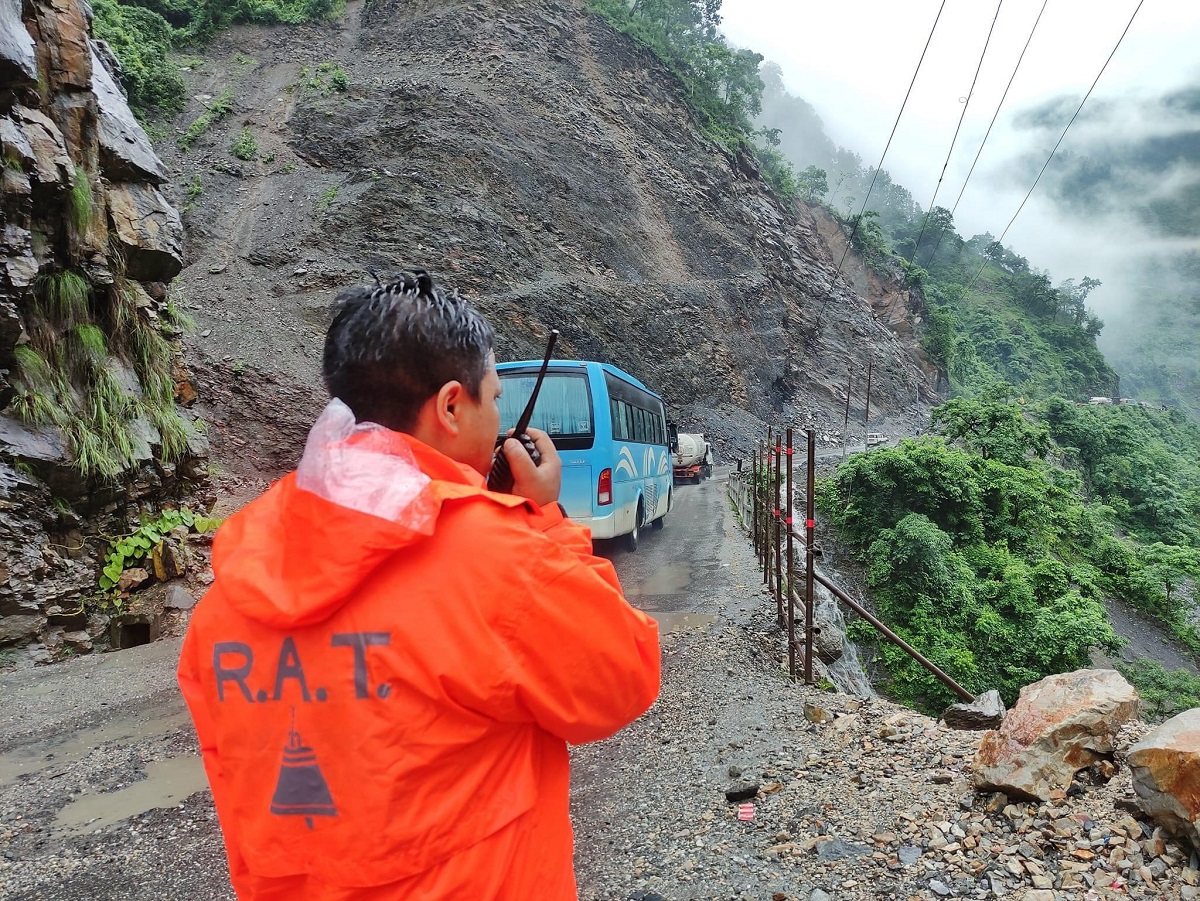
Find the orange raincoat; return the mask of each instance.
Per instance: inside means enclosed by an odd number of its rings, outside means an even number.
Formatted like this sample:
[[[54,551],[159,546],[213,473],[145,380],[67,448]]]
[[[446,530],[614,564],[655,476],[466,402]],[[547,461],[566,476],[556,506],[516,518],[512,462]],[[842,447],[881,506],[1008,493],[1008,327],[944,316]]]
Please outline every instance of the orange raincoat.
[[[213,557],[215,583],[196,608],[182,651],[178,677],[196,726],[225,841],[234,888],[242,901],[381,901],[385,899],[567,899],[576,897],[568,805],[569,765],[566,744],[604,739],[648,710],[660,686],[657,625],[626,602],[611,564],[593,556],[587,531],[563,519],[559,509],[484,490],[481,476],[404,434],[362,426],[328,436],[315,428],[300,468],[230,519],[217,534]]]

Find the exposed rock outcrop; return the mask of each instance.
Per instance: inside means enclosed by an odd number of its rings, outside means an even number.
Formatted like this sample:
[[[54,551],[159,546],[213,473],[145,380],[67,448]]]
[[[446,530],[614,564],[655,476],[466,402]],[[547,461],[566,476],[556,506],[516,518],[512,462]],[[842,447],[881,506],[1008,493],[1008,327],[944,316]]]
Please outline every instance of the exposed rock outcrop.
[[[1121,726],[1138,718],[1140,700],[1135,689],[1115,670],[1083,670],[1051,676],[1021,689],[1017,704],[1006,716],[999,730],[986,732],[973,765],[975,787],[979,790],[1000,791],[1016,797],[1049,800],[1053,792],[1067,789],[1077,771],[1113,754],[1116,736]]]
[[[1174,834],[1187,837],[1195,848],[1200,850],[1200,708],[1186,711],[1168,720],[1129,750],[1127,759],[1132,771],[1133,785],[1140,807],[1155,821]]]
[[[173,125],[184,132],[216,97],[227,95],[235,113],[210,124],[186,152],[163,148],[169,163],[202,192],[189,204],[189,265],[180,278],[191,293],[220,299],[201,312],[205,352],[280,373],[320,395],[312,353],[336,289],[416,262],[475,300],[499,329],[501,360],[539,355],[548,328],[559,328],[562,356],[612,361],[662,393],[682,426],[700,425],[727,459],[767,420],[841,422],[848,363],[855,372],[853,409],[861,420],[867,365],[873,365],[871,408],[875,418],[912,416],[918,398],[932,400],[932,383],[913,354],[914,341],[889,328],[846,279],[805,205],[780,203],[745,154],[729,154],[704,136],[681,84],[643,44],[614,30],[581,0],[534,0],[528,4],[373,2],[349,8],[336,28],[309,26],[232,34],[207,53],[208,65],[185,75],[194,103]],[[296,80],[296,65],[318,67],[325,60],[344,68],[348,89],[325,91]],[[234,160],[227,149],[245,127],[258,141],[258,159]]]
[[[167,175],[113,77],[102,65],[89,32],[90,15],[82,0],[0,0],[0,151],[2,167],[0,262],[0,645],[38,640],[86,651],[104,627],[89,626],[81,599],[92,594],[104,543],[83,539],[103,519],[107,532],[121,533],[125,511],[140,503],[153,508],[179,489],[179,466],[197,447],[170,396],[173,381],[188,380],[169,343],[174,334],[162,328],[167,301],[164,285],[182,266],[182,231],[178,215],[158,190]],[[185,471],[195,476],[203,470],[189,461]],[[61,349],[76,348],[74,358],[63,359]],[[62,611],[77,610],[64,623]]]

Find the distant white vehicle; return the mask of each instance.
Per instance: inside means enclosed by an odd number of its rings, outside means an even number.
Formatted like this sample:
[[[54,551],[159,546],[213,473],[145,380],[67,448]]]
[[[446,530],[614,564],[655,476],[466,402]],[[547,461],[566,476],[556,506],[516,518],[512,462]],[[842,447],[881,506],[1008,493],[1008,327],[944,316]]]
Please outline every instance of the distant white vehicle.
[[[1096,396],[1090,398],[1088,402],[1089,405],[1110,405],[1113,403],[1112,398],[1104,396]]]
[[[868,447],[886,443],[889,439],[888,436],[878,433],[868,433],[865,438],[865,442]]]
[[[711,446],[702,433],[679,433],[677,437],[677,446],[673,458],[673,475],[676,484],[685,480],[693,481],[698,484],[703,478],[711,477],[713,455]]]

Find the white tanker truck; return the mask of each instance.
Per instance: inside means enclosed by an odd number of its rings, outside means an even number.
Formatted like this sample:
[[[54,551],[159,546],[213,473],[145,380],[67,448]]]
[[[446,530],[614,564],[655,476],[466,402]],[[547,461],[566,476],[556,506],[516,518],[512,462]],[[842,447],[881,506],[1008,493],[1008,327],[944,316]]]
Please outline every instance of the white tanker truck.
[[[713,458],[712,448],[702,434],[678,433],[677,444],[673,457],[673,467],[674,481],[677,483],[688,480],[698,483],[704,478],[711,477]]]

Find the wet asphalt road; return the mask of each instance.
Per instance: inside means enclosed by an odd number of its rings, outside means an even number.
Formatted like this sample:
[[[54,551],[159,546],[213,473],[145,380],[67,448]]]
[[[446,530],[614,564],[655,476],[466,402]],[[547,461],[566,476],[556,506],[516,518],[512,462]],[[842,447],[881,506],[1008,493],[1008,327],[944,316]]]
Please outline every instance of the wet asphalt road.
[[[180,642],[175,639],[116,653],[78,657],[50,667],[24,668],[0,674],[0,901],[232,901],[222,843],[189,720],[173,676]],[[703,628],[716,617],[728,572],[722,549],[730,528],[723,468],[701,485],[678,485],[664,528],[644,530],[638,551],[630,553],[617,541],[600,543],[596,551],[612,559],[632,604],[656,615],[664,631]]]
[[[684,484],[673,487],[672,511],[664,517],[664,528],[643,530],[636,552],[625,551],[620,539],[597,543],[597,552],[613,561],[628,599],[635,606],[656,616],[665,629],[682,616],[708,616],[717,614],[712,588],[721,575],[719,570],[728,563],[722,560],[720,550],[725,538],[726,480],[728,467],[715,467],[713,478],[698,484]]]

